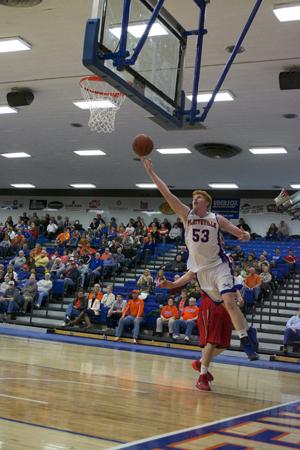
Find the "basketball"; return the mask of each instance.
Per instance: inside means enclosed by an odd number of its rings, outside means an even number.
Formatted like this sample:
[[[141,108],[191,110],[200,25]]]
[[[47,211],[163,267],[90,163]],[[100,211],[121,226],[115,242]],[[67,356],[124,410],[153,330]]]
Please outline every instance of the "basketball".
[[[144,134],[140,134],[135,137],[132,144],[132,147],[134,151],[139,157],[143,157],[148,155],[152,152],[154,145],[152,139],[148,136]]]

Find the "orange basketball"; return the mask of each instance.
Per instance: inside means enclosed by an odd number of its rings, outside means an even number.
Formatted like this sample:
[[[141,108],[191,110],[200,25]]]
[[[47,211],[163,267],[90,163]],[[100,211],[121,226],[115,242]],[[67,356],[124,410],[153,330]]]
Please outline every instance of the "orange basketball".
[[[143,157],[148,155],[152,152],[154,145],[152,139],[148,136],[144,134],[138,134],[134,139],[132,145],[132,147],[134,151],[139,157]]]

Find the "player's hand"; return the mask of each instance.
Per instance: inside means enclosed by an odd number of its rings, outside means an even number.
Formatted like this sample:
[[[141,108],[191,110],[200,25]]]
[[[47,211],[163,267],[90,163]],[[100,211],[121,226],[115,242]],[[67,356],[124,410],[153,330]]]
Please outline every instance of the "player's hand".
[[[250,239],[250,235],[247,231],[241,230],[240,236],[239,236],[238,240],[243,241],[249,241]]]
[[[159,283],[159,287],[162,288],[172,289],[174,287],[173,285],[174,283],[170,281],[166,280],[163,280]]]
[[[152,172],[153,170],[153,165],[151,160],[146,158],[147,157],[142,157],[140,158],[143,163],[145,168],[147,172]]]

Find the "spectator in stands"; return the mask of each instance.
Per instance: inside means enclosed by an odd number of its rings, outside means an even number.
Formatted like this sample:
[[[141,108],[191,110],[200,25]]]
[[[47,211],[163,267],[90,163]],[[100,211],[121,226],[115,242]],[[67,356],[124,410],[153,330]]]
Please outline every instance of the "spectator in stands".
[[[269,266],[266,264],[262,264],[261,269],[260,277],[262,281],[261,285],[262,295],[264,299],[270,299],[272,293],[275,289],[275,287],[272,280],[272,275],[269,271]]]
[[[182,228],[179,227],[177,223],[174,223],[172,228],[170,229],[169,236],[168,235],[170,243],[171,242],[175,242],[176,244],[180,244],[182,240]]]
[[[188,302],[188,293],[187,289],[182,289],[181,291],[181,295],[178,300],[177,305],[179,313],[180,314],[181,314],[185,306],[187,306]]]
[[[251,233],[251,229],[248,224],[247,224],[243,218],[240,218],[237,227],[241,229],[250,233]]]
[[[14,266],[10,264],[9,264],[6,269],[6,272],[10,279],[14,281],[16,284],[18,281],[18,275],[16,271],[14,270]]]
[[[7,233],[5,233],[3,239],[0,243],[0,257],[3,258],[7,257],[7,256],[12,254],[12,248],[11,244],[10,239]]]
[[[113,304],[115,300],[115,296],[113,293],[113,287],[112,285],[108,285],[106,291],[106,292],[103,296],[101,303],[102,303],[103,307],[108,308],[110,308]]]
[[[93,327],[92,323],[93,319],[94,319],[100,315],[100,308],[101,300],[99,300],[97,291],[94,288],[89,295],[88,300],[87,308],[81,312],[81,313],[75,320],[73,324],[79,323],[81,320],[81,316],[86,325],[85,324],[85,328],[91,328]]]
[[[108,329],[111,329],[116,327],[117,326],[122,315],[127,303],[123,298],[121,294],[116,294],[116,299],[110,308],[107,314],[106,324],[107,324]]]
[[[236,262],[239,262],[243,260],[245,255],[240,245],[236,245],[232,250],[230,254],[231,258]]]
[[[277,237],[278,229],[275,223],[272,223],[269,228],[266,235],[266,239],[269,240],[273,240],[271,241],[277,240],[278,236]]]
[[[46,232],[47,230],[46,237],[50,240],[51,240],[55,238],[57,230],[58,230],[58,226],[57,225],[53,219],[50,219],[48,226],[47,224]]]
[[[26,260],[23,249],[22,251],[21,249],[16,256],[11,260],[10,259],[10,264],[12,264],[16,270],[19,270],[26,262]]]
[[[131,299],[127,303],[125,307],[116,330],[116,335],[115,342],[119,341],[123,333],[124,327],[132,324],[134,325],[133,330],[133,342],[136,343],[139,335],[140,328],[140,324],[143,319],[144,307],[144,301],[139,298],[139,290],[133,290],[131,294]]]
[[[281,220],[278,229],[278,236],[279,240],[287,241],[286,240],[288,239],[289,235],[288,227],[287,223],[283,220]]]
[[[163,268],[159,269],[155,277],[154,283],[155,287],[160,287],[161,283],[165,281],[166,279]]]
[[[196,298],[190,297],[189,301],[189,305],[184,307],[180,315],[180,319],[175,320],[173,328],[174,329],[173,338],[175,340],[180,338],[179,334],[181,329],[186,333],[184,338],[185,342],[189,342],[194,328],[196,324],[199,309],[196,305]]]
[[[111,252],[109,252],[109,256],[103,260],[103,275],[104,279],[110,277],[114,271],[115,267],[115,261]]]
[[[254,300],[257,302],[259,298],[261,291],[261,285],[262,281],[261,277],[257,274],[254,267],[249,267],[248,272],[248,274],[244,281],[244,292],[247,290],[252,291],[254,296]]]
[[[4,320],[12,320],[14,317],[16,313],[18,313],[23,304],[24,301],[22,296],[21,296],[20,292],[16,287],[14,281],[9,281],[8,283],[8,287],[4,293],[3,298],[5,299],[1,301],[1,307],[4,307],[4,311],[3,309],[4,315]]]
[[[282,256],[281,257],[281,252],[280,248],[276,248],[275,250],[275,254],[272,258],[271,265],[274,266],[278,263],[283,262],[284,262]]]
[[[35,246],[30,252],[30,256],[32,256],[34,258],[41,253],[43,249],[42,248],[40,244],[38,243],[37,242]]]
[[[126,259],[124,254],[122,252],[122,247],[120,246],[116,248],[116,252],[114,254],[113,252],[113,257],[115,265],[115,271],[116,273],[120,273],[123,269],[126,263]]]
[[[284,351],[287,351],[287,348],[288,344],[292,344],[294,342],[300,342],[300,307],[299,307],[296,315],[292,316],[288,321],[286,325],[286,329],[284,335],[284,342],[283,340],[284,347]]]
[[[0,264],[0,283],[4,282],[5,275],[5,271],[4,266],[3,264]],[[0,290],[1,292],[1,288]]]
[[[182,257],[181,254],[177,254],[174,261],[166,265],[165,268],[167,271],[178,272],[182,272],[186,271],[186,264],[182,261]]]
[[[153,278],[149,269],[145,269],[143,274],[140,277],[137,282],[137,284],[139,288],[142,292],[146,292],[148,293],[152,290],[153,284]]]
[[[55,278],[56,276],[57,278],[61,276],[65,269],[65,265],[62,263],[61,258],[57,257],[54,261],[51,267],[50,266],[50,271],[51,275]]]
[[[64,287],[65,293],[66,295],[71,294],[76,291],[77,287],[79,283],[80,276],[80,272],[75,261],[70,260],[70,262],[66,264],[66,269],[61,276],[64,280]]]
[[[293,251],[291,250],[289,250],[288,253],[288,255],[283,258],[286,263],[288,263],[290,270],[291,273],[294,273],[296,269],[296,265],[298,260],[296,256],[295,256]]]
[[[158,319],[157,317],[156,328],[156,334],[157,336],[161,336],[163,332],[163,325],[167,325],[168,327],[169,335],[172,336],[173,332],[173,327],[175,320],[179,318],[179,313],[177,308],[174,303],[174,298],[169,296],[167,304],[162,309],[160,313],[160,317]]]
[[[41,267],[45,268],[48,266],[49,262],[49,259],[46,250],[43,249],[40,254],[39,254],[34,257],[35,263],[36,268]]]
[[[28,280],[24,285],[21,290],[24,300],[23,308],[23,312],[26,313],[27,311],[28,304],[34,304],[35,300],[36,300],[37,290],[37,284],[36,280],[35,275],[31,274]]]
[[[258,262],[258,267],[260,271],[262,270],[262,266],[264,265],[268,266],[268,268],[270,267],[270,263],[269,262],[264,254],[260,255]]]
[[[67,245],[67,244],[70,240],[71,237],[70,232],[68,228],[65,228],[63,232],[59,233],[56,237],[56,243],[58,246],[62,246]]]
[[[89,284],[93,284],[100,279],[101,273],[102,273],[103,261],[99,252],[96,252],[92,257],[89,263],[90,280]]]
[[[162,223],[160,228],[158,229],[159,239],[161,241],[165,244],[169,235],[169,230],[167,226],[163,223]]]
[[[72,319],[74,319],[78,317],[82,311],[84,311],[87,307],[87,301],[86,297],[82,288],[79,288],[76,296],[72,303],[68,305],[64,319],[65,323],[65,325],[71,325],[72,323]]]
[[[51,280],[51,274],[48,272],[46,272],[44,278],[37,281],[38,298],[36,302],[36,307],[39,308],[41,307],[43,302],[47,299],[49,298],[49,294],[53,286],[53,284]]]

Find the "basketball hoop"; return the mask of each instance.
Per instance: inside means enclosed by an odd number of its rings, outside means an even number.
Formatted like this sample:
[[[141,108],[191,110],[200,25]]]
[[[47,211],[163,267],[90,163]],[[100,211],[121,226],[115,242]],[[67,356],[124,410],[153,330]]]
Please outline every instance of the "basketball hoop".
[[[116,114],[125,100],[125,95],[117,90],[100,77],[92,75],[94,76],[88,76],[81,78],[80,82],[81,92],[83,97],[89,104],[90,116],[88,124],[90,129],[99,133],[111,133],[115,128],[115,118]]]

